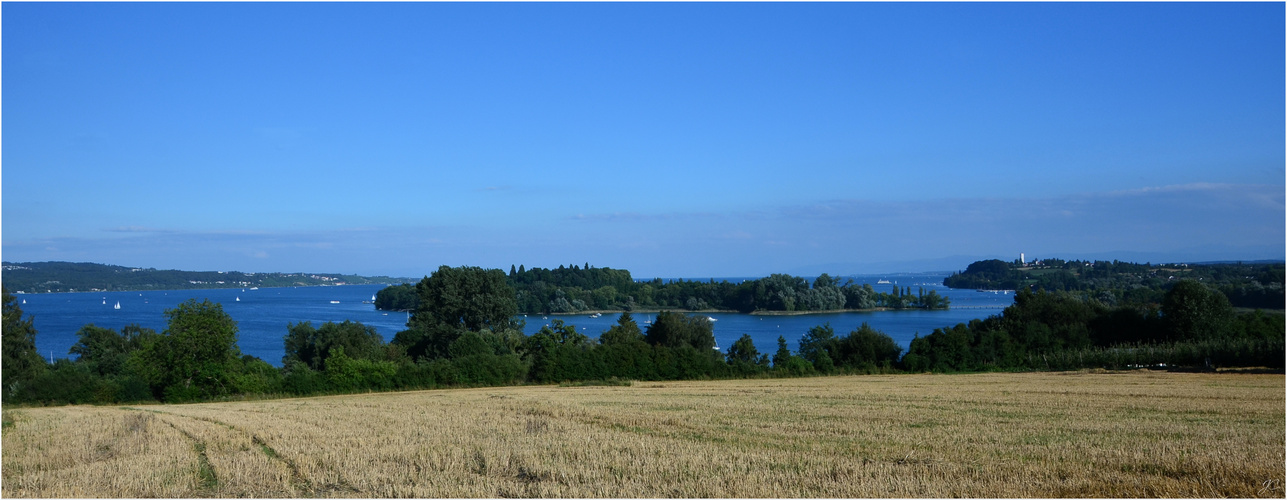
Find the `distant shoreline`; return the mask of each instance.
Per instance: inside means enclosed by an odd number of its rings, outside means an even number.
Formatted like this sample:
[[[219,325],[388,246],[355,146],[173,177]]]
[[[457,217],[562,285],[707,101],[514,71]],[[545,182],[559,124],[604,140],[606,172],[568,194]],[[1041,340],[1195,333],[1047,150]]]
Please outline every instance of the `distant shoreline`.
[[[892,311],[916,311],[939,310],[945,311],[951,309],[931,309],[913,308],[897,309],[885,307],[862,309],[840,309],[813,311],[782,311],[758,310],[746,313],[735,310],[707,309],[696,310],[674,309],[640,309],[628,311],[618,310],[588,310],[570,313],[520,313],[529,316],[535,315],[548,316],[586,316],[596,314],[620,314],[629,311],[632,315],[643,314],[656,314],[662,312],[675,312],[689,314],[741,314],[753,316],[794,316],[828,314],[881,312]]]
[[[305,284],[270,286],[226,286],[179,288],[134,288],[110,290],[74,290],[52,291],[30,291],[18,290],[8,292],[14,295],[43,295],[67,293],[79,294],[84,293],[119,293],[169,291],[213,290],[244,289],[256,288],[260,290],[267,289],[293,288],[304,287],[319,287],[370,286],[389,286],[389,283],[329,283],[325,284]]]

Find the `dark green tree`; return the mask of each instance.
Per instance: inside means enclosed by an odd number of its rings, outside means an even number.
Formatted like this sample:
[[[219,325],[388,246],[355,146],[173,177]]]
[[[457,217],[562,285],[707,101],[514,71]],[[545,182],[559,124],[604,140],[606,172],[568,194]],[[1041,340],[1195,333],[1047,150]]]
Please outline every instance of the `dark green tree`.
[[[585,352],[590,345],[588,337],[576,331],[575,325],[566,325],[563,321],[555,319],[550,325],[544,326],[536,333],[529,337],[525,349],[525,355],[531,364],[531,379],[538,381],[548,381],[571,380],[590,378],[595,375],[587,371],[589,359]]]
[[[780,335],[777,340],[777,345],[778,347],[772,359],[773,365],[776,367],[780,367],[786,364],[792,355],[790,350],[784,337]]]
[[[744,334],[728,348],[726,355],[727,361],[731,364],[743,363],[748,364],[757,364],[760,359],[760,355],[754,344],[752,339],[749,334]]]
[[[826,324],[813,327],[801,338],[799,350],[800,356],[822,371],[822,365],[826,365],[829,369],[834,363],[834,355],[837,340],[833,329],[828,322]]]
[[[418,303],[406,330],[397,334],[392,342],[404,347],[411,358],[434,358],[447,357],[447,347],[466,331],[480,332],[485,329],[495,332],[522,331],[522,324],[513,318],[517,313],[515,293],[508,283],[504,272],[495,269],[487,270],[476,267],[454,267],[442,266],[416,285]]]
[[[131,354],[156,340],[159,336],[155,331],[135,325],[125,326],[120,333],[110,329],[97,327],[91,323],[83,327],[77,332],[78,340],[69,350],[69,354],[78,355],[76,363],[82,364],[98,376],[109,376],[118,375],[124,372],[126,362]]]
[[[726,355],[726,361],[730,368],[736,373],[747,376],[762,372],[768,369],[769,360],[767,355],[761,355],[756,348],[749,334],[744,334],[728,348]]]
[[[418,303],[418,299],[415,286],[411,284],[401,284],[387,287],[381,290],[376,293],[375,306],[378,310],[395,311],[411,311],[416,309]]]
[[[514,290],[508,285],[505,275],[498,269],[486,270],[476,267],[457,267],[442,266],[432,275],[424,279],[416,286],[419,303],[412,317],[412,324],[440,324],[475,332],[487,329],[498,331],[508,329],[522,329],[513,319],[517,312]]]
[[[1203,340],[1229,336],[1233,319],[1233,310],[1225,294],[1210,289],[1197,280],[1180,280],[1165,296],[1161,306],[1162,317],[1173,338],[1177,340]]]
[[[874,329],[864,322],[860,327],[851,332],[845,337],[835,342],[835,352],[833,361],[839,366],[854,369],[869,369],[879,367],[888,369],[899,359],[902,349],[890,336]]]
[[[603,345],[626,344],[631,344],[643,342],[645,337],[637,324],[629,312],[624,312],[619,317],[617,324],[612,326],[600,336],[599,341]]]
[[[708,319],[703,316],[691,316],[669,311],[660,312],[655,321],[648,328],[645,335],[648,344],[674,348],[685,346],[691,347],[699,352],[712,352],[715,344],[713,333],[713,327]]]
[[[236,323],[222,309],[220,305],[206,300],[199,303],[191,299],[166,312],[167,328],[158,339],[131,357],[128,363],[133,371],[143,376],[163,400],[169,402],[198,400],[233,393],[235,389],[234,381],[241,356],[236,344],[238,330]]]
[[[36,331],[30,317],[22,318],[23,313],[13,297],[5,288],[1,288],[3,304],[3,324],[0,336],[3,340],[2,347],[2,365],[3,401],[12,401],[22,389],[46,369],[47,365],[36,351],[35,342]]]
[[[347,320],[341,323],[327,322],[315,329],[310,322],[288,324],[288,333],[284,339],[285,354],[282,361],[285,366],[293,361],[300,361],[316,371],[325,368],[325,359],[333,348],[342,347],[345,354],[352,359],[380,360],[386,357],[387,352],[383,339],[376,331],[375,327]]]

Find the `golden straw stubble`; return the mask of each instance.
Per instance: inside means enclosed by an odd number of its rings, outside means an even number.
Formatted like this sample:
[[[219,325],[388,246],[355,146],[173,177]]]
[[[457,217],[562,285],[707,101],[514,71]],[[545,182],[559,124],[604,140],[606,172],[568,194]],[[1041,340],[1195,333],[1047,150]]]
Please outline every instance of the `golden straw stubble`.
[[[1139,372],[1113,373],[1058,373],[866,376],[673,382],[637,382],[630,386],[574,387],[535,386],[386,393],[210,404],[10,409],[3,439],[3,496],[128,497],[158,496],[349,497],[946,497],[951,496],[1284,497],[1284,376],[1276,375]]]

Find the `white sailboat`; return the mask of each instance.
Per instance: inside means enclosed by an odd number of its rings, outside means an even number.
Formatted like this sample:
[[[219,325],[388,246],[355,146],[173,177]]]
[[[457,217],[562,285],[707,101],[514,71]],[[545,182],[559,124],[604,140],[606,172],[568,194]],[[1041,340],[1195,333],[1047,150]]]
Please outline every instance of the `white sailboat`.
[[[118,310],[121,309],[121,305],[120,305],[119,301],[117,301],[114,306],[114,309]]]
[[[239,296],[235,298],[235,301],[238,302],[240,301]]]

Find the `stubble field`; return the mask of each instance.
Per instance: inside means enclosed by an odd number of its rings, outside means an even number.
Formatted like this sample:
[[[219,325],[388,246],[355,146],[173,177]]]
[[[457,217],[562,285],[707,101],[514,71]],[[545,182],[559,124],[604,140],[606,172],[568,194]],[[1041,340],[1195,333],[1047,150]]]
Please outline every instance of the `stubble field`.
[[[1284,497],[1284,376],[1270,375],[1133,372],[875,376],[699,382],[638,382],[628,387],[516,387],[391,393],[209,404],[5,409],[2,494],[6,497],[395,497],[1049,497],[1053,496],[1170,497]]]

